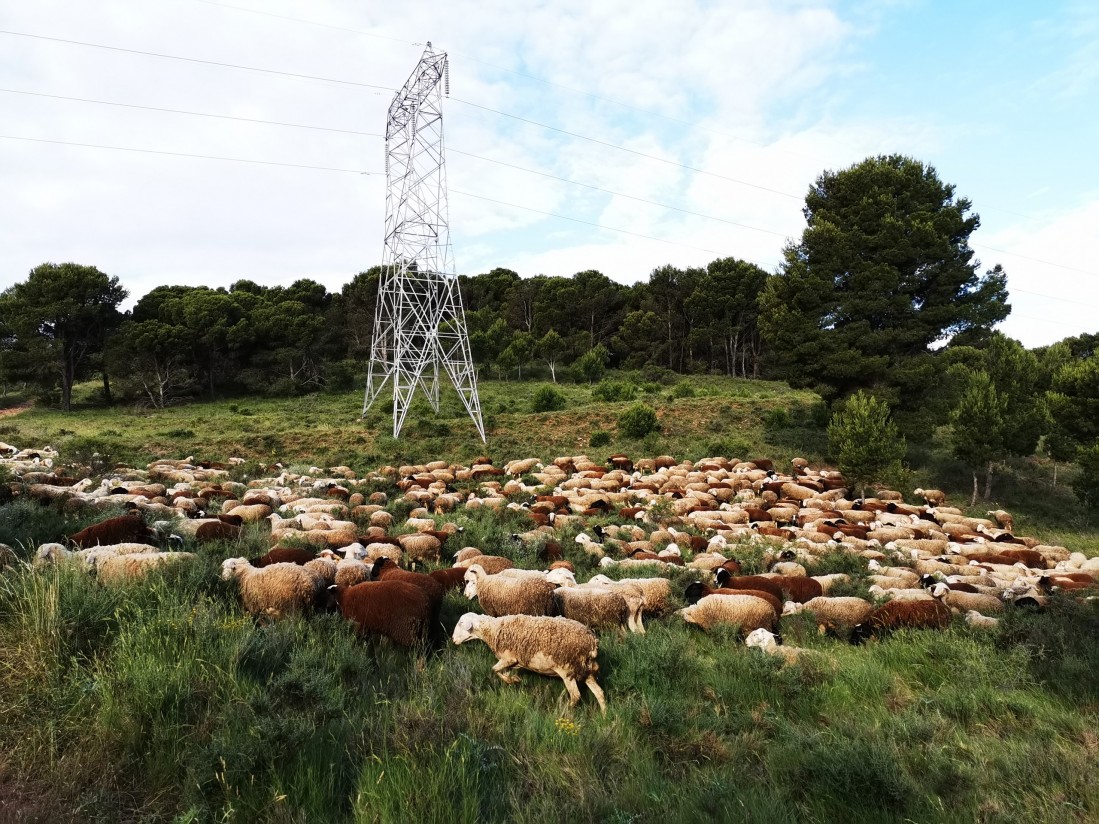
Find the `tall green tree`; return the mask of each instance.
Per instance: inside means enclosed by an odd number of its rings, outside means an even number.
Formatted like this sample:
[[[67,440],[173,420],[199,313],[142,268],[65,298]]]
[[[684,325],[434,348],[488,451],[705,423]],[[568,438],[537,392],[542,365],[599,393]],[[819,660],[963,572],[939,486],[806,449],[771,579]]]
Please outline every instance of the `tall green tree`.
[[[991,492],[991,481],[994,463],[1003,458],[1005,451],[1005,407],[990,376],[984,370],[977,370],[969,373],[966,387],[957,406],[952,415],[952,454],[971,468],[973,484],[970,506],[975,505],[978,493],[978,472],[983,469],[986,473],[984,497],[989,499]]]
[[[0,314],[15,337],[20,340],[28,356],[40,364],[42,373],[60,384],[62,410],[70,411],[73,385],[84,373],[94,357],[101,353],[108,336],[120,324],[122,317],[117,308],[128,294],[116,277],[110,277],[95,267],[71,263],[60,264],[45,263],[32,270],[25,282],[16,284],[0,294]],[[109,400],[109,382],[104,368],[104,390]]]
[[[899,406],[916,406],[929,372],[919,381],[914,371],[900,384],[895,377],[929,352],[932,345],[969,330],[986,329],[1008,316],[1006,277],[998,265],[982,276],[968,240],[981,223],[967,199],[955,196],[955,187],[940,180],[934,168],[906,156],[875,156],[838,172],[824,172],[809,189],[803,211],[807,224],[800,240],[786,247],[781,271],[769,280],[761,298],[761,330],[780,373],[797,387],[814,387],[828,400],[878,385],[893,386]]]
[[[565,350],[564,340],[556,330],[551,329],[537,342],[536,349],[538,356],[544,360],[551,373],[552,382],[556,384],[556,366],[560,361]]]
[[[888,404],[860,390],[845,402],[842,409],[834,413],[828,428],[829,448],[850,488],[859,488],[864,497],[867,485],[883,480],[889,472],[897,470],[906,450],[906,442],[891,417]]]

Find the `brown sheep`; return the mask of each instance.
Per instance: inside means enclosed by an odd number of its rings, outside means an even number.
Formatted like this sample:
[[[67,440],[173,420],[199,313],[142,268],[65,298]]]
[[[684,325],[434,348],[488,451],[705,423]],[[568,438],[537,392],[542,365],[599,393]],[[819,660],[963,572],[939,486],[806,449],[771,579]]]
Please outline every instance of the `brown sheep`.
[[[250,564],[256,568],[263,568],[278,563],[288,563],[302,565],[314,559],[316,555],[315,551],[299,548],[275,548],[264,555],[251,560]]]
[[[110,545],[124,543],[152,543],[156,537],[155,531],[146,526],[139,513],[127,513],[127,514],[111,518],[85,528],[69,536],[70,543],[81,548],[88,548],[100,545]]]
[[[855,626],[852,630],[850,641],[854,644],[859,644],[871,637],[882,635],[899,628],[924,628],[943,629],[949,626],[952,614],[949,608],[937,600],[890,601],[875,609],[866,621]]]
[[[342,616],[354,622],[359,635],[381,635],[400,645],[411,647],[423,642],[433,624],[433,609],[428,595],[423,589],[407,582],[394,580],[361,583],[350,587],[335,585],[328,589]]]

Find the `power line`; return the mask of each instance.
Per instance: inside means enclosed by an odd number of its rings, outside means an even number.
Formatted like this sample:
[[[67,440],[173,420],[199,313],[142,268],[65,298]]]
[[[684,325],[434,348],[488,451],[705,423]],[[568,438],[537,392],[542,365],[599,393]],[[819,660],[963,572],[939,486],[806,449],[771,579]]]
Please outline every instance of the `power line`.
[[[221,67],[276,75],[301,79],[305,79],[389,91],[396,91],[391,87],[327,77],[310,75],[222,62],[119,47],[14,31],[0,30],[0,34],[22,37],[119,52]]]
[[[5,34],[127,53],[270,74],[368,88],[395,91],[392,87],[369,84],[335,78],[303,74],[146,51],[6,30],[0,30],[0,34]],[[642,152],[596,138],[580,134],[453,97],[454,101],[503,116],[610,148],[705,175],[797,200],[801,199],[798,195],[759,185]],[[997,252],[1087,275],[1099,277],[1097,273],[1042,259],[1019,254],[978,243],[973,243],[978,246]]]
[[[260,119],[158,107],[118,102],[18,90],[4,88],[0,88],[0,92],[62,100],[152,111],[261,124],[357,135],[357,136],[384,137],[381,133],[376,133],[346,129],[334,128]]]
[[[133,152],[157,155],[285,167],[312,170],[341,172],[362,175],[380,175],[381,173],[334,167],[329,167],[207,155],[105,145],[7,135],[0,135],[0,139],[25,141],[37,143]],[[646,234],[533,208],[451,188],[452,193],[508,207],[585,225],[604,230],[666,244],[689,248],[720,256],[718,251],[698,246],[665,239]],[[1016,291],[1073,303],[1081,308],[1094,308],[1076,301],[1015,288]],[[1063,325],[1064,320],[1054,320],[1013,313],[1013,317],[1053,324]],[[764,269],[769,269],[767,265],[747,259]]]
[[[452,96],[451,100],[468,106],[567,135],[600,145],[697,173],[713,177],[800,201],[800,196],[723,175],[636,150],[588,136],[573,132],[516,115],[501,111]]]
[[[222,161],[326,171],[341,172],[371,176],[380,175],[385,173],[363,171],[354,169],[339,168],[249,159],[206,155],[167,151],[105,145],[8,135],[0,135],[0,139],[14,140],[48,144],[64,145],[78,147],[104,149],[190,158]]]

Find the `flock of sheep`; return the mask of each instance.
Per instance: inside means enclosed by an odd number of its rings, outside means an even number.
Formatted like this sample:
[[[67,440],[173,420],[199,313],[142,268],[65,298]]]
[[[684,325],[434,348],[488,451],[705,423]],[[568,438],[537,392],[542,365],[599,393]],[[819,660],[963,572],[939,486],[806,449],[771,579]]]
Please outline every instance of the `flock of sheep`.
[[[193,561],[201,544],[232,545],[246,524],[269,524],[271,549],[259,558],[229,557],[221,565],[223,578],[237,581],[242,607],[261,622],[309,610],[337,610],[360,631],[409,647],[440,638],[440,609],[446,592],[458,589],[481,609],[463,614],[450,634],[455,645],[476,637],[487,644],[498,659],[493,671],[507,683],[516,683],[515,668],[561,678],[574,706],[586,684],[605,713],[605,698],[598,681],[598,631],[645,633],[645,620],[672,614],[703,629],[735,624],[750,646],[789,661],[816,653],[783,645],[779,626],[786,615],[809,614],[821,630],[861,642],[899,628],[943,629],[959,614],[972,626],[994,626],[1006,606],[1041,609],[1056,590],[1092,597],[1099,581],[1099,560],[1014,533],[1011,514],[997,509],[984,518],[968,517],[936,490],[915,490],[923,503],[907,504],[900,493],[881,489],[874,498],[849,500],[843,477],[795,458],[789,472],[779,473],[769,461],[708,458],[693,462],[664,457],[634,461],[620,454],[599,465],[585,456],[561,457],[545,465],[533,458],[497,466],[485,457],[466,467],[443,462],[378,469],[359,479],[349,467],[287,471],[244,483],[230,480],[230,466],[186,459],[156,461],[143,470],[120,468],[102,481],[64,477],[51,450],[20,450],[0,442],[0,458],[17,480],[0,497],[25,496],[69,510],[126,509],[58,542],[38,547],[34,564],[77,563],[104,584],[133,579],[156,567]],[[482,511],[511,512],[528,526],[504,547],[461,547],[462,519]],[[809,575],[838,550],[857,558],[869,579],[868,597],[853,597],[850,574]],[[519,569],[510,556],[520,547],[533,550],[544,569]],[[760,546],[765,572],[742,575],[746,550]],[[689,569],[694,579],[680,595],[672,581],[675,568]],[[0,567],[15,562],[15,551],[0,544]],[[576,565],[601,571],[578,582]]]

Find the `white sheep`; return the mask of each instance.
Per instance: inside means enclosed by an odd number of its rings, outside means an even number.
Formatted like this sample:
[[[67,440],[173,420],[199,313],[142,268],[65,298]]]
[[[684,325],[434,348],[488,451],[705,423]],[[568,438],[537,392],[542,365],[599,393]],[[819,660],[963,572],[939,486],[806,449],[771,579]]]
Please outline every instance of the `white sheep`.
[[[703,597],[696,603],[676,612],[687,622],[708,630],[722,624],[739,626],[742,633],[747,633],[758,628],[774,629],[777,618],[774,608],[766,600],[750,595],[720,595],[716,594]]]
[[[519,683],[518,676],[507,671],[517,668],[561,678],[569,694],[571,706],[576,706],[581,698],[579,682],[583,681],[599,703],[602,713],[606,712],[605,696],[595,677],[598,670],[598,640],[592,631],[581,623],[566,618],[519,615],[496,617],[467,613],[459,619],[452,636],[455,646],[475,637],[485,642],[498,658],[492,670],[507,684]]]
[[[235,578],[239,581],[241,598],[246,611],[255,616],[277,618],[289,613],[298,612],[313,606],[328,584],[319,572],[291,563],[279,563],[256,569],[244,558],[229,558],[222,563],[222,577],[226,580]]]

